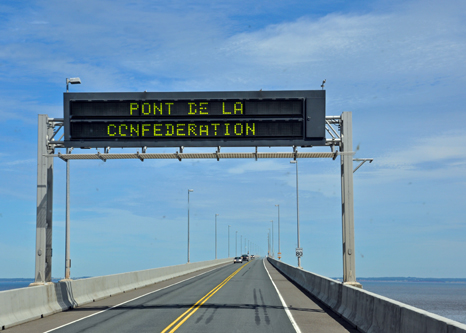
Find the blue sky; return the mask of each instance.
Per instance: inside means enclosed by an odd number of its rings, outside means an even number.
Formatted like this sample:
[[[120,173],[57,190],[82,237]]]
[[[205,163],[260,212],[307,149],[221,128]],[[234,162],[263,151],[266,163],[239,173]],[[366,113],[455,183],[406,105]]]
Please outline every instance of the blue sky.
[[[208,91],[320,89],[321,80],[327,79],[327,115],[339,115],[346,110],[353,113],[353,140],[357,158],[374,158],[374,163],[364,165],[354,175],[356,255],[356,275],[360,277],[400,276],[466,278],[466,129],[465,98],[466,64],[466,2],[456,1],[429,1],[175,1],[2,1],[0,14],[0,277],[34,277],[36,188],[37,114],[61,118],[66,77],[80,77],[83,84],[70,87],[73,92]],[[97,276],[184,263],[186,259],[187,189],[191,187],[191,261],[214,259],[214,220],[218,213],[218,257],[227,256],[227,230],[231,224],[231,255],[235,250],[235,233],[254,242],[265,253],[270,220],[275,220],[275,246],[277,242],[277,207],[281,209],[281,248],[284,261],[296,265],[296,217],[295,168],[287,159],[251,160],[124,161],[71,161],[71,276]],[[299,161],[301,240],[304,253],[303,268],[330,277],[342,276],[341,214],[339,160],[314,159]],[[64,277],[65,162],[56,158],[54,192],[53,277]],[[176,152],[176,148],[150,149],[154,152]],[[272,151],[292,151],[288,147]],[[251,147],[234,151],[253,151]],[[322,147],[310,151],[329,151]]]

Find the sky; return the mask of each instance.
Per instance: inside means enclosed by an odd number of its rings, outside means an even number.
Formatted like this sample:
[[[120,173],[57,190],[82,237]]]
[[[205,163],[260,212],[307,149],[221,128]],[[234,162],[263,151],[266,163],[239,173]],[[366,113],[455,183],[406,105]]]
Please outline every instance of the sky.
[[[317,90],[325,78],[327,115],[339,116],[346,111],[352,111],[354,158],[374,158],[354,173],[354,198],[356,277],[401,277],[466,278],[466,264],[466,102],[466,3],[460,0],[442,1],[319,1],[145,1],[7,1],[0,3],[0,278],[34,278],[36,218],[37,156],[37,114],[63,118],[63,94],[67,77],[80,77],[83,84],[70,86],[71,92],[123,92]],[[230,239],[230,256],[244,252],[244,240],[250,240],[259,256],[266,254],[268,231],[273,228],[275,254],[278,250],[278,204],[280,208],[280,245],[283,261],[296,266],[296,168],[288,159],[238,160],[107,160],[70,161],[71,277],[98,276],[186,263],[187,257],[187,193],[190,188],[191,262],[215,259],[215,213],[218,227],[218,258],[227,258]],[[301,159],[299,165],[300,237],[304,255],[301,262],[304,269],[329,277],[342,277],[342,245],[340,161],[328,159]],[[53,248],[52,276],[64,277],[65,237],[65,162],[54,159]],[[185,152],[213,152],[215,148],[187,148]],[[150,148],[148,152],[176,152],[175,148]],[[291,151],[291,147],[271,147],[259,151]],[[222,149],[228,151],[253,152],[254,147]],[[331,150],[325,147],[297,149],[314,152]],[[111,151],[136,153],[135,147]]]

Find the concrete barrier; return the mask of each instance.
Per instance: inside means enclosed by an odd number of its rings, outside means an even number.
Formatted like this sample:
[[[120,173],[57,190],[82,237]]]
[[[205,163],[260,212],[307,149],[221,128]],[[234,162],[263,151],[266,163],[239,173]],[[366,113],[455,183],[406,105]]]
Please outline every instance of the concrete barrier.
[[[120,293],[142,287],[207,268],[226,263],[231,262],[233,258],[228,258],[159,268],[119,274],[53,283],[43,285],[10,290],[0,291],[0,329],[3,329],[82,305]]]
[[[280,261],[268,258],[270,263],[291,280],[318,299],[328,307],[345,319],[360,331],[370,333],[389,332],[412,333],[416,332],[429,333],[466,333],[466,325],[426,311],[405,304],[352,286],[345,285],[338,281],[288,265]]]

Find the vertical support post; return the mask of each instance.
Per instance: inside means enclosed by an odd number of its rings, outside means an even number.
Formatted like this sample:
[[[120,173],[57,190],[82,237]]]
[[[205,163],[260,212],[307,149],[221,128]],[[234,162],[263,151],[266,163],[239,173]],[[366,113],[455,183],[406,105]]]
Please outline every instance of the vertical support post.
[[[340,147],[341,169],[342,210],[342,231],[343,253],[343,283],[355,286],[362,287],[356,280],[355,269],[355,255],[354,232],[354,214],[353,191],[353,166],[352,162],[353,154],[352,129],[352,116],[351,112],[343,112],[341,118],[341,143]]]
[[[190,263],[190,219],[189,202],[189,195],[190,191],[188,188],[188,217],[187,234],[187,263]]]
[[[215,214],[215,259],[217,259],[217,218],[218,214]]]
[[[53,149],[49,149],[48,142],[48,138],[53,136],[53,126],[48,125],[48,115],[38,115],[38,148],[37,171],[37,199],[36,222],[36,238],[35,261],[35,273],[33,285],[39,285],[47,282],[51,282],[52,254],[52,220],[53,198],[53,158],[45,156],[53,153]]]

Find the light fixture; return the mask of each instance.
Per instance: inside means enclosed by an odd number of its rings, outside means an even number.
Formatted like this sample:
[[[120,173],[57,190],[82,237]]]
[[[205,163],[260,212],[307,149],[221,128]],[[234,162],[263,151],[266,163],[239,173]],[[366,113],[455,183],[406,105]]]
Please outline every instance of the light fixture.
[[[68,92],[69,88],[69,84],[81,84],[81,81],[79,77],[74,77],[76,78],[66,78],[66,92]]]

